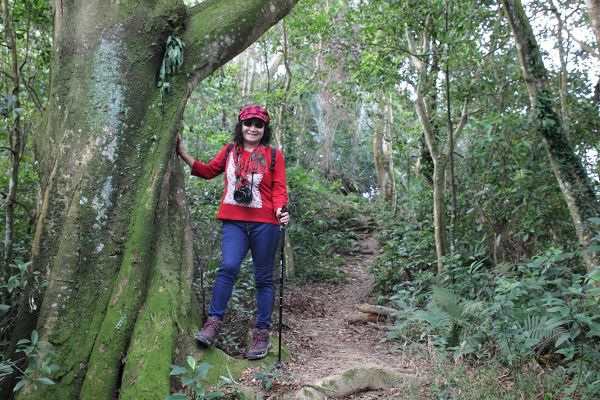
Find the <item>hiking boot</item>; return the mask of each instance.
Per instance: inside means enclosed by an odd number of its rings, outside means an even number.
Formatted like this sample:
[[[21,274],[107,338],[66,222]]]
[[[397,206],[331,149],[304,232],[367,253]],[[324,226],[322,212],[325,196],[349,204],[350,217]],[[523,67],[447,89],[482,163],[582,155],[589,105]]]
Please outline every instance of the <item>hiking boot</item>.
[[[222,326],[223,322],[216,317],[210,316],[200,331],[196,334],[194,338],[201,343],[208,347],[210,347],[216,340],[218,336]]]
[[[250,346],[246,354],[246,358],[251,359],[260,359],[264,358],[267,354],[270,347],[270,337],[268,329],[263,329],[253,328],[252,331],[252,337]]]

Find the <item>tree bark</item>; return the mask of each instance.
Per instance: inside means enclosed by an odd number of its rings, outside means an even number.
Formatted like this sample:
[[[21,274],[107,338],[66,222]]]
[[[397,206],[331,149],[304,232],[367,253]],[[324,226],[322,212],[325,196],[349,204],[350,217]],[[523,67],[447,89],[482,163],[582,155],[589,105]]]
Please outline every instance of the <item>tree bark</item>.
[[[446,228],[446,215],[445,192],[447,157],[440,149],[436,133],[431,125],[434,118],[424,98],[425,93],[431,94],[435,89],[433,84],[427,80],[427,63],[414,55],[419,54],[427,54],[430,50],[430,40],[425,32],[421,32],[421,47],[417,48],[411,33],[406,29],[406,36],[409,49],[412,55],[411,60],[417,71],[418,79],[414,104],[416,113],[420,124],[429,153],[433,162],[433,177],[432,182],[433,194],[434,233],[437,262],[437,273],[440,277],[444,269],[443,259],[448,253],[448,236]]]
[[[567,87],[568,76],[567,67],[567,56],[565,46],[565,42],[563,36],[564,24],[558,9],[553,0],[549,0],[549,4],[552,12],[555,16],[557,20],[557,44],[559,55],[560,66],[559,85],[560,111],[561,123],[566,133],[570,130],[568,128],[569,118],[568,114]]]
[[[373,150],[375,169],[378,188],[380,189],[383,200],[390,205],[391,210],[395,209],[396,192],[393,159],[392,136],[393,118],[390,101],[388,99],[384,105],[378,105],[381,117],[381,123],[379,128],[374,130],[373,139]]]
[[[580,159],[576,155],[565,137],[559,116],[556,112],[552,103],[553,95],[548,87],[547,80],[547,74],[540,51],[528,19],[522,6],[520,0],[501,0],[504,8],[516,42],[522,71],[529,94],[534,121],[538,132],[545,144],[550,164],[568,207],[583,254],[583,258],[588,273],[599,265],[600,259],[598,252],[587,251],[594,233],[588,218],[600,215],[600,205],[595,195],[588,177]]]
[[[17,192],[19,177],[19,171],[25,143],[20,114],[21,110],[20,97],[20,76],[19,61],[16,42],[14,32],[12,28],[12,18],[7,0],[2,0],[2,15],[5,39],[11,56],[10,60],[11,70],[12,89],[11,94],[14,98],[11,115],[7,129],[8,133],[11,162],[8,188],[4,208],[5,208],[4,265],[1,276],[5,282],[11,261],[13,261],[13,244],[14,234],[13,232],[15,208],[17,204]]]
[[[319,133],[322,137],[323,148],[321,153],[322,157],[321,165],[326,176],[331,178],[335,178],[334,161],[334,153],[333,148],[339,121],[336,117],[335,103],[330,89],[323,88],[315,97],[316,111],[315,118]]]
[[[186,102],[194,87],[205,77],[242,51],[291,10],[296,0],[209,0],[191,8],[178,1],[110,2],[95,0],[64,2],[56,0],[54,6],[54,41],[50,98],[44,127],[34,139],[43,196],[32,252],[33,268],[48,276],[48,285],[37,320],[37,330],[55,346],[57,363],[61,368],[54,380],[58,383],[37,392],[23,392],[22,398],[98,399],[123,398],[164,398],[170,392],[169,371],[178,342],[190,335],[198,321],[191,299],[191,235],[184,200],[183,170],[174,151],[174,141]],[[155,84],[168,35],[179,36],[185,42],[184,63],[180,73],[170,78],[171,92],[161,93]],[[22,306],[21,324],[13,341],[29,336],[28,324],[37,319]]]
[[[585,0],[586,5],[588,14],[597,43],[600,49],[600,0]]]

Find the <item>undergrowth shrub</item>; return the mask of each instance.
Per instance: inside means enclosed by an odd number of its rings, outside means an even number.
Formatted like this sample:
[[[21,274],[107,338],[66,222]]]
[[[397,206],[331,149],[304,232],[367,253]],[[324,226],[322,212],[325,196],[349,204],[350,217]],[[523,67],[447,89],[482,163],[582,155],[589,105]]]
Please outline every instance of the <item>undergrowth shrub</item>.
[[[414,302],[422,304],[429,288],[435,282],[435,247],[433,231],[427,228],[430,224],[423,222],[418,224],[393,224],[387,223],[382,225],[378,232],[378,238],[381,243],[384,254],[373,261],[369,268],[374,278],[374,290],[381,295],[379,299],[383,300],[400,290],[405,291]],[[391,213],[384,211],[377,217],[381,220],[388,221],[394,220]]]
[[[533,380],[528,372],[534,364],[547,376],[565,376],[563,384],[553,386],[551,398],[600,398],[600,269],[587,274],[573,243],[566,243],[564,247],[547,242],[545,251],[519,261],[506,261],[495,266],[485,241],[464,239],[450,256],[443,260],[445,267],[441,277],[436,276],[433,225],[427,222],[416,223],[403,216],[398,218],[383,215],[379,220],[383,227],[378,232],[385,254],[372,263],[370,270],[374,275],[375,289],[381,302],[392,302],[401,310],[388,335],[404,347],[415,347],[427,350],[435,349],[435,360],[444,365],[451,361],[458,365],[464,362],[468,367],[477,364],[498,363],[498,368],[507,368],[511,375]],[[596,234],[590,249],[594,251],[600,249],[600,234]],[[600,230],[600,218],[591,218],[591,222]],[[449,394],[460,384],[441,390]],[[467,381],[472,377],[462,376]]]
[[[471,364],[463,363],[452,364],[448,363],[435,363],[431,382],[425,386],[411,388],[406,399],[440,399],[449,400],[453,399],[468,400],[501,400],[534,399],[546,400],[559,399],[564,387],[564,383],[568,379],[564,371],[557,369],[543,373],[535,365],[531,364],[518,371],[508,369],[500,362],[491,359]]]
[[[336,282],[345,281],[345,275],[341,268],[345,261],[345,257],[358,250],[357,236],[359,231],[372,229],[372,222],[362,216],[363,199],[354,195],[343,196],[338,184],[328,182],[317,174],[298,167],[288,167],[287,174],[290,198],[290,212],[292,216],[292,221],[288,229],[294,252],[294,260],[296,267],[297,277],[299,281]]]
[[[591,398],[600,398],[600,289],[592,282],[591,277],[577,272],[575,254],[552,248],[530,260],[496,269],[484,268],[479,261],[461,268],[457,266],[446,270],[442,280],[428,292],[426,306],[422,309],[403,285],[396,286],[397,294],[391,298],[401,309],[400,318],[389,334],[405,342],[429,343],[436,347],[440,360],[450,356],[457,362],[464,360],[497,360],[513,370],[520,370],[532,362],[564,370],[570,378],[563,394]],[[473,272],[477,279],[470,279],[469,272]]]

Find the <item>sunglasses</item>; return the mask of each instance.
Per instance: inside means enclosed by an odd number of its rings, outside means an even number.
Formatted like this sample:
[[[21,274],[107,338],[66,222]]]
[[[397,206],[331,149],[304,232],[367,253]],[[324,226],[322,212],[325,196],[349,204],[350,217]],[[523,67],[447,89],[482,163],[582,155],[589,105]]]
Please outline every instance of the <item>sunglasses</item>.
[[[258,129],[261,129],[265,127],[265,123],[261,121],[257,121],[245,120],[242,122],[244,126],[248,127],[252,127],[253,126]]]

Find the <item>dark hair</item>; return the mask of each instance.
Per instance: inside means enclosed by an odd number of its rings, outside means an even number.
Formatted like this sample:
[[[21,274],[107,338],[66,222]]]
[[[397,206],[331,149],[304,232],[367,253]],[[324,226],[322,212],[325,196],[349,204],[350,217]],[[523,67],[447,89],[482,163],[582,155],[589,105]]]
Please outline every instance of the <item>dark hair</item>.
[[[233,140],[236,145],[243,146],[244,142],[242,131],[242,122],[238,121],[235,127],[233,135]],[[260,141],[260,145],[268,145],[271,139],[272,133],[269,125],[265,125],[264,130],[264,134]]]

